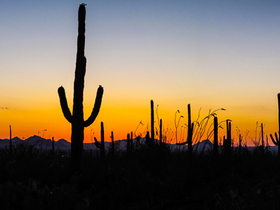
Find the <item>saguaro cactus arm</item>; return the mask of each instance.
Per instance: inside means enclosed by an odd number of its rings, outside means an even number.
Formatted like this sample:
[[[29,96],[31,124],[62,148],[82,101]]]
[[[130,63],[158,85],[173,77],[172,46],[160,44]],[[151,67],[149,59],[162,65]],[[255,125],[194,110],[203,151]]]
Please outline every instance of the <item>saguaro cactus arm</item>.
[[[58,88],[58,92],[60,100],[60,104],[65,118],[71,123],[72,123],[72,116],[70,111],[68,105],[66,97],[64,88],[62,86]]]
[[[101,147],[101,142],[100,144],[96,138],[95,136],[94,138],[94,143],[96,147],[100,149]]]
[[[270,134],[270,136],[272,140],[275,145],[279,145],[279,140],[276,132],[275,135],[275,139],[276,137],[275,141],[272,134]]]
[[[97,116],[99,112],[102,100],[103,93],[104,91],[102,86],[100,85],[97,91],[97,93],[95,102],[92,112],[90,116],[84,123],[84,127],[87,127],[93,123]]]

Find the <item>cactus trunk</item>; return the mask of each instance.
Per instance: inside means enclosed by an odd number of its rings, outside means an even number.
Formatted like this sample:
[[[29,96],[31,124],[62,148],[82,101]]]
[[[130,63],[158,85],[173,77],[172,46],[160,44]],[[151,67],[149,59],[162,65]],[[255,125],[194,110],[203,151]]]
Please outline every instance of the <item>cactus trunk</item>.
[[[10,149],[9,147],[10,151],[10,154],[12,154],[12,134],[11,125],[9,126],[10,130],[10,143],[9,141],[10,145]]]
[[[133,149],[133,132],[131,132],[130,135],[130,150],[132,153]]]
[[[54,137],[52,137],[52,154],[53,156],[55,152],[54,151]]]
[[[213,150],[214,156],[217,156],[218,154],[218,118],[216,117],[214,117],[214,143]]]
[[[162,119],[160,119],[160,126],[159,124],[160,128],[160,138],[159,136],[160,140],[160,147],[162,147]]]
[[[113,159],[115,151],[113,150],[115,150],[114,147],[114,135],[112,130],[111,133],[111,156]]]
[[[242,137],[240,133],[239,135],[239,154],[241,154],[242,146]]]
[[[226,147],[226,151],[228,156],[230,157],[231,155],[231,142],[232,144],[231,137],[231,124],[230,120],[228,120],[226,121],[227,127],[227,132]]]
[[[105,153],[104,138],[104,125],[102,121],[101,123],[101,159],[104,159],[105,157]]]
[[[127,137],[127,157],[129,157],[130,153],[130,135],[128,132]]]
[[[193,128],[193,124],[191,122],[191,108],[189,103],[188,106],[188,135],[187,139],[188,145],[188,152],[190,159],[192,156],[192,138]]]
[[[153,145],[154,143],[154,103],[152,99],[151,101],[151,141]]]
[[[265,145],[264,146],[264,141],[263,128],[263,123],[261,123],[261,133],[262,145],[263,149]]]
[[[63,113],[66,119],[70,122],[72,126],[71,143],[71,154],[72,168],[72,172],[80,172],[82,160],[83,152],[84,128],[92,124],[97,116],[100,108],[103,94],[103,88],[99,85],[96,98],[94,107],[90,116],[85,122],[84,120],[83,103],[84,78],[86,70],[86,59],[84,55],[85,39],[85,18],[86,14],[85,5],[81,4],[79,7],[78,16],[78,34],[77,47],[76,64],[74,84],[73,112],[72,116],[68,106],[64,88],[62,86],[58,89],[58,93],[60,98],[60,102]]]

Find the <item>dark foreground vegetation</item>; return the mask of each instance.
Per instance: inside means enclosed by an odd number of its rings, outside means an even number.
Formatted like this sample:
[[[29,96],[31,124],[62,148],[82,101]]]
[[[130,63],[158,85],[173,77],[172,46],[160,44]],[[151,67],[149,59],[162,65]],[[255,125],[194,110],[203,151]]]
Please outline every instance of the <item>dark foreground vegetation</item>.
[[[256,150],[254,153],[249,153],[244,150],[241,154],[233,152],[231,157],[221,154],[215,158],[212,154],[195,155],[190,159],[186,152],[171,152],[167,149],[159,151],[159,147],[149,148],[143,145],[129,154],[125,153],[116,153],[113,159],[108,153],[103,160],[98,156],[85,151],[83,161],[81,175],[71,175],[71,162],[69,157],[62,152],[57,152],[53,155],[50,151],[40,152],[32,147],[18,146],[11,155],[9,150],[0,150],[1,169],[0,178],[0,201],[1,209],[128,209],[280,209],[280,161],[278,157],[268,153],[261,153]]]

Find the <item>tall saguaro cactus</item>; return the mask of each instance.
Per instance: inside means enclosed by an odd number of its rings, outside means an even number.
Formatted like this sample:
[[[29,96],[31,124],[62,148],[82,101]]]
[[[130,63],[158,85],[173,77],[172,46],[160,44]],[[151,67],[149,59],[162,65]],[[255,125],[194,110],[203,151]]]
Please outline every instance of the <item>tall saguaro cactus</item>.
[[[79,7],[78,16],[78,30],[77,47],[76,64],[74,84],[73,112],[72,115],[68,106],[64,88],[62,86],[58,88],[58,95],[59,93],[61,107],[65,118],[70,122],[72,126],[71,145],[71,154],[72,168],[73,172],[77,172],[81,170],[81,166],[83,151],[84,128],[92,124],[98,115],[101,104],[103,93],[103,87],[99,85],[95,102],[94,107],[90,116],[87,120],[84,120],[83,105],[84,78],[86,70],[86,59],[84,54],[85,40],[85,19],[86,15],[85,4],[81,4]]]

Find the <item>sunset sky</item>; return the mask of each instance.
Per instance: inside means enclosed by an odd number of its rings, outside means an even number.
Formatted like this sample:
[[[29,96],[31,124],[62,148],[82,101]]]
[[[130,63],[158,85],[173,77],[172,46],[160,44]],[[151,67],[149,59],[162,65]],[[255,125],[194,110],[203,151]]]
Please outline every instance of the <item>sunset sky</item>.
[[[105,133],[105,140],[110,141],[110,132],[114,131],[116,140],[126,138],[127,133],[135,130],[141,120],[143,124],[137,130],[143,134],[150,124],[150,100],[153,99],[165,129],[175,130],[174,120],[177,109],[185,117],[181,119],[179,129],[187,122],[187,104],[191,104],[193,121],[197,117],[201,107],[201,119],[207,115],[208,111],[223,108],[227,111],[217,111],[219,121],[232,119],[232,137],[237,138],[236,126],[242,135],[249,131],[247,139],[249,144],[255,138],[256,122],[264,124],[265,135],[276,132],[278,128],[277,94],[280,90],[280,1],[239,0],[233,1],[220,0],[174,1],[169,0],[109,1],[86,1],[86,46],[87,70],[85,78],[84,101],[84,119],[88,118],[94,103],[97,89],[100,84],[105,88],[100,112],[95,122],[85,130],[85,142],[91,142],[91,132],[100,140],[100,122],[104,121]],[[0,7],[0,91],[0,138],[9,138],[9,125],[12,125],[13,135],[21,138],[36,135],[58,139],[63,138],[70,141],[71,133],[71,126],[64,117],[61,110],[57,90],[61,85],[65,88],[69,106],[72,110],[77,31],[77,14],[80,1],[72,0],[58,1],[50,0],[46,1],[30,0],[23,1],[3,0]],[[225,129],[219,129],[219,137],[225,136]],[[154,119],[158,128],[157,114]]]

